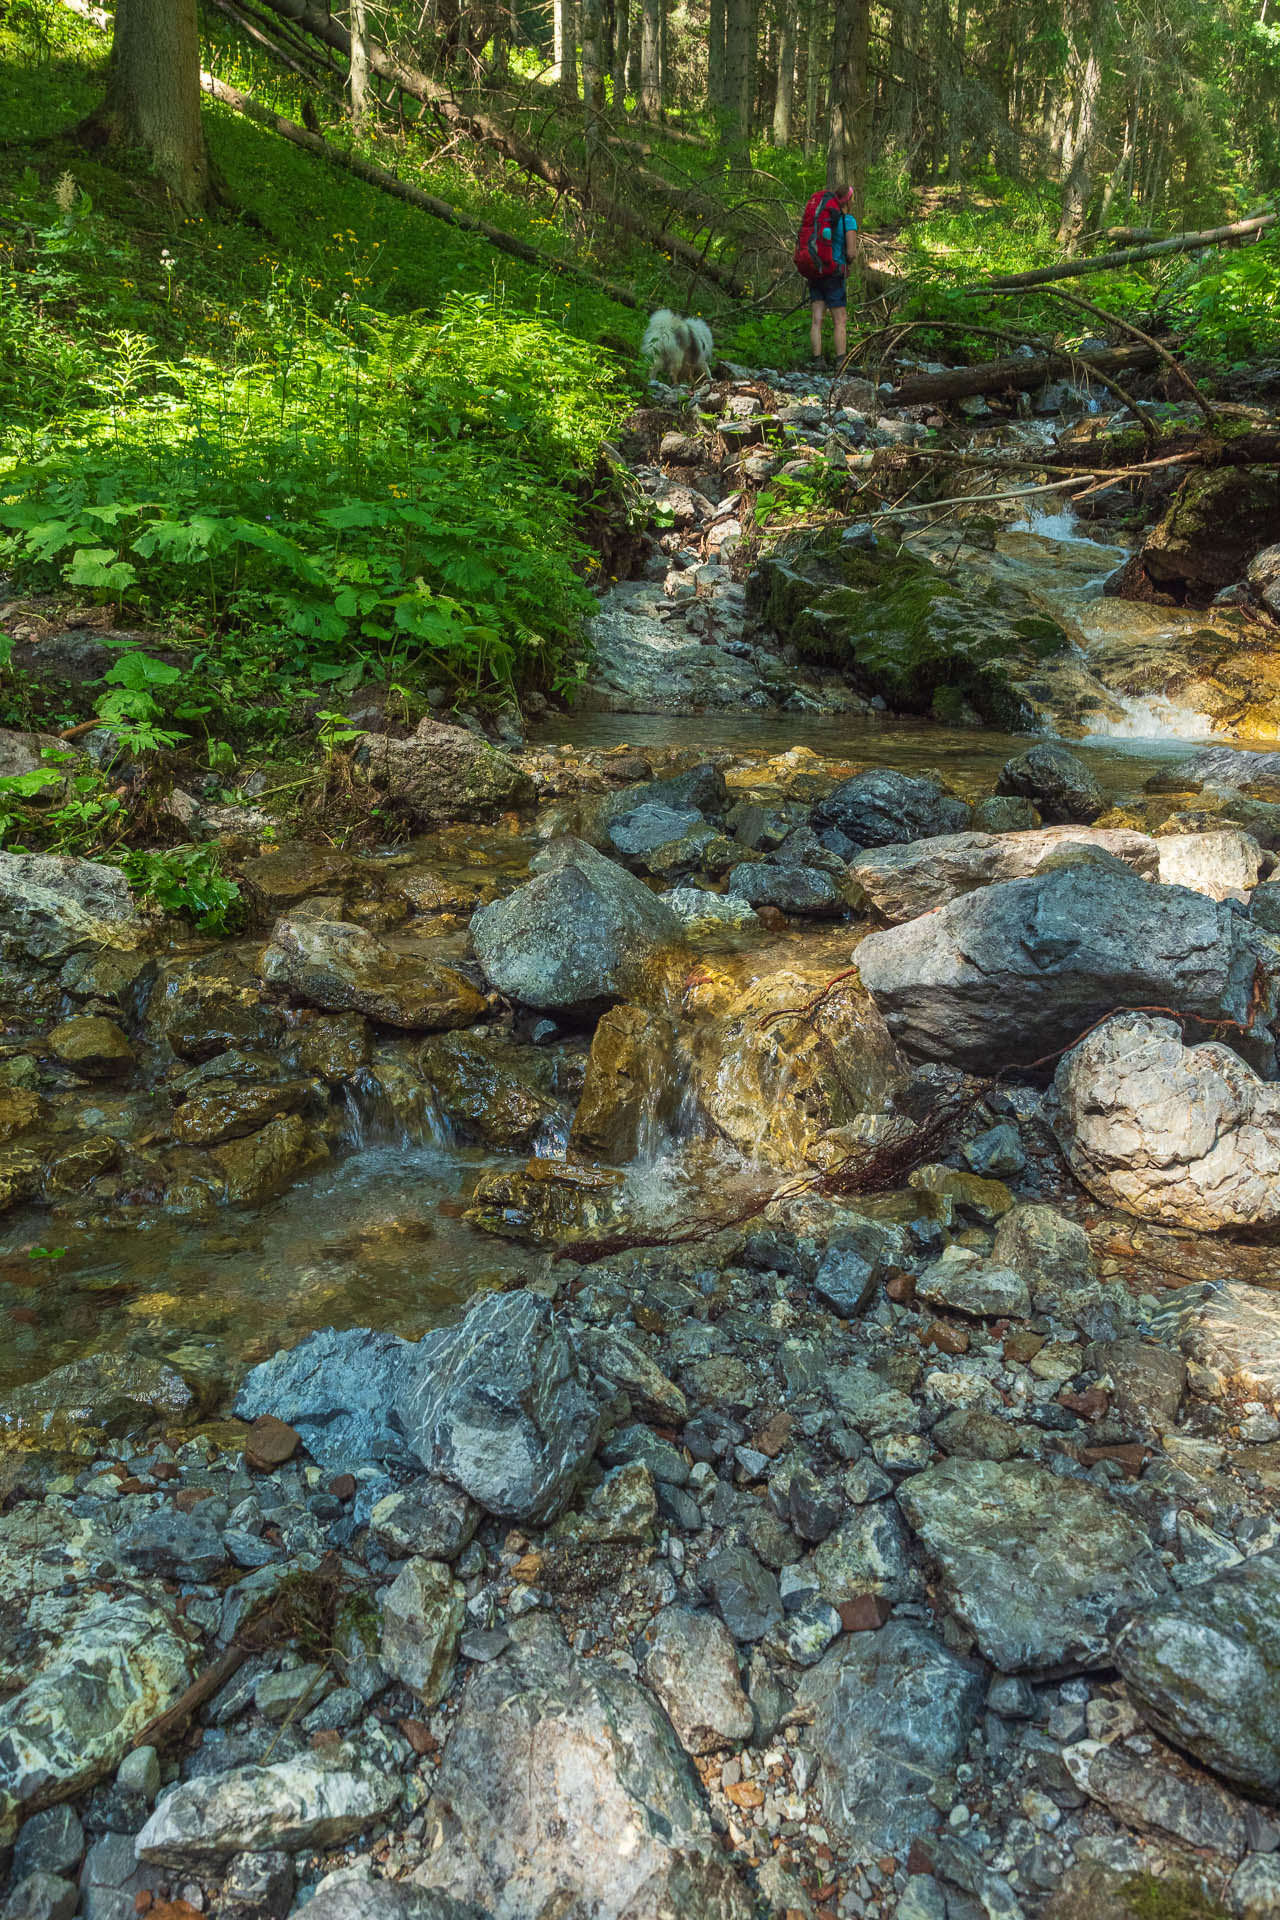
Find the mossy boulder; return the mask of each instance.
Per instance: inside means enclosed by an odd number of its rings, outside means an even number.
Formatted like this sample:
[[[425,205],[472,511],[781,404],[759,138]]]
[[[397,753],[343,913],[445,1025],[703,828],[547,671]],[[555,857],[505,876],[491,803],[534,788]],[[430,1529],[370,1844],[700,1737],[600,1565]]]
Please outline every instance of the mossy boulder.
[[[757,566],[748,583],[748,603],[761,621],[794,646],[802,660],[842,670],[860,692],[881,697],[893,711],[930,715],[946,724],[980,720],[1011,730],[1027,729],[1035,723],[1036,709],[1018,683],[1047,659],[1066,650],[1069,642],[1060,627],[1025,600],[1012,600],[1007,592],[978,598],[961,590],[926,561],[904,548],[843,544],[827,540],[791,560],[768,557]]]
[[[1107,591],[1124,598],[1205,605],[1221,589],[1242,579],[1252,557],[1272,540],[1280,520],[1280,469],[1230,467],[1190,475],[1181,485],[1165,513],[1139,551],[1108,583]]]

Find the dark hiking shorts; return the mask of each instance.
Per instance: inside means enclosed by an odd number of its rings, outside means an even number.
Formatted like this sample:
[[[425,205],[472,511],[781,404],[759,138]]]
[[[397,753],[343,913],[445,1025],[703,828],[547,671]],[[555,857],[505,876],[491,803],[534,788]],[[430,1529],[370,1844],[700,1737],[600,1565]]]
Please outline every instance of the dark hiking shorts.
[[[833,274],[806,281],[810,303],[822,302],[831,309],[844,308],[847,304],[847,289],[845,276],[837,274]]]

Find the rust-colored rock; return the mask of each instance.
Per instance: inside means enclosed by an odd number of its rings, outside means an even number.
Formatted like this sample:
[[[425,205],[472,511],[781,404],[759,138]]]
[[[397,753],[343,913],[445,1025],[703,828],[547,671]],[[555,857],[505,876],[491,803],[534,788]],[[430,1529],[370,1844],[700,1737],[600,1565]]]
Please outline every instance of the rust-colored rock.
[[[263,1415],[254,1421],[247,1436],[245,1448],[245,1460],[247,1465],[259,1471],[271,1471],[291,1460],[301,1443],[299,1434],[288,1424],[271,1415]]]

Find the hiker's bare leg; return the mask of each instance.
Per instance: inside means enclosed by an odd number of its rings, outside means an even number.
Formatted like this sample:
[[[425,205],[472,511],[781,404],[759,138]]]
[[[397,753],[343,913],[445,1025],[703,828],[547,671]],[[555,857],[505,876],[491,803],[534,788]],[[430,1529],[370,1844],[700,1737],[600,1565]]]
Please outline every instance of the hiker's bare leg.
[[[821,359],[823,350],[823,323],[826,310],[825,303],[821,301],[813,301],[812,306],[811,331],[811,351],[815,359]]]
[[[833,323],[834,353],[837,363],[842,362],[845,356],[847,341],[847,310],[844,306],[831,309]]]

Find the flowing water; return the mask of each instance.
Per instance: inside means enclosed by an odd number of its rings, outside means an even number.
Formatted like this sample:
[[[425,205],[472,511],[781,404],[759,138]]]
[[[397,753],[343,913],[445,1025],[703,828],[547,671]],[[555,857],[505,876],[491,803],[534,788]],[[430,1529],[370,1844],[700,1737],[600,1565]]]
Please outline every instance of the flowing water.
[[[454,1146],[443,1133],[421,1145],[396,1139],[355,1101],[348,1148],[315,1174],[251,1215],[228,1209],[211,1222],[165,1217],[127,1231],[86,1230],[28,1208],[5,1218],[0,1238],[0,1391],[102,1346],[179,1357],[189,1372],[220,1383],[316,1325],[390,1325],[410,1337],[451,1318],[478,1289],[511,1284],[530,1273],[544,1255],[473,1229],[461,1219],[467,1193],[496,1156]],[[970,796],[989,792],[1003,763],[1028,745],[1026,735],[944,728],[926,721],[891,717],[805,717],[744,711],[737,715],[559,715],[539,729],[539,743],[594,747],[729,749],[751,760],[799,749],[853,765],[936,771]],[[1124,554],[1091,538],[1065,508],[1038,509],[1007,528],[982,563],[988,577],[1031,593],[1068,629],[1083,662],[1124,636],[1159,634],[1172,639],[1205,619],[1103,598],[1101,584]],[[1156,767],[1174,762],[1211,733],[1206,719],[1159,692],[1116,696],[1095,733],[1073,744],[1110,797],[1133,793]],[[751,1171],[697,1140],[687,1090],[674,1119],[650,1127],[627,1174],[625,1201],[633,1213],[684,1221]],[[509,835],[487,853],[515,878],[528,858],[529,844]],[[460,840],[452,869],[465,872],[474,860]],[[447,866],[451,856],[447,833],[431,855]],[[830,928],[807,943],[832,940]]]

